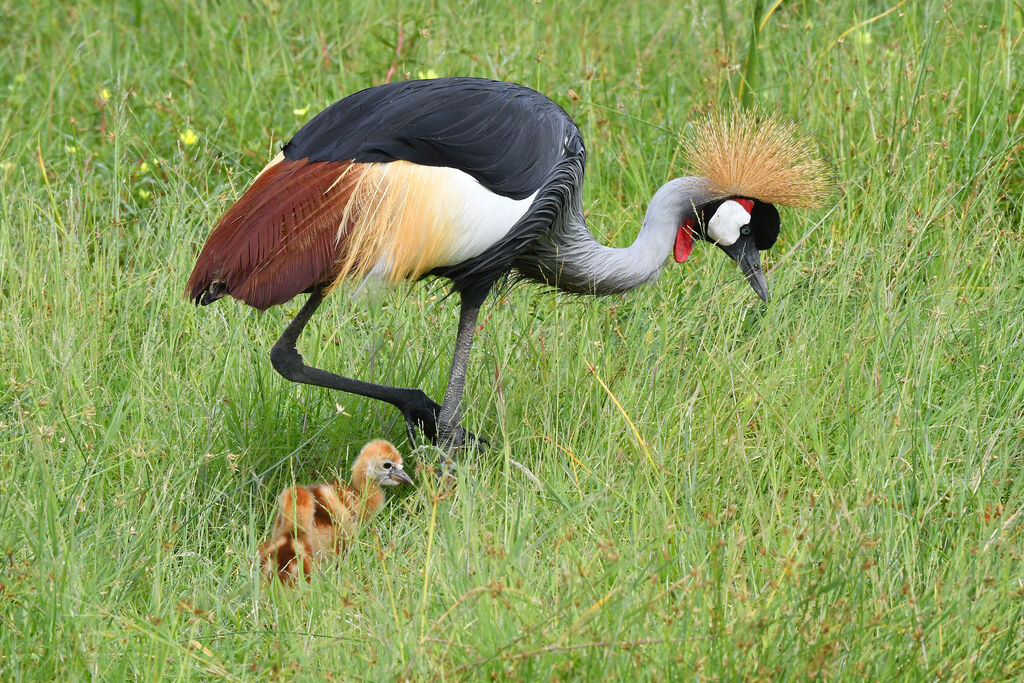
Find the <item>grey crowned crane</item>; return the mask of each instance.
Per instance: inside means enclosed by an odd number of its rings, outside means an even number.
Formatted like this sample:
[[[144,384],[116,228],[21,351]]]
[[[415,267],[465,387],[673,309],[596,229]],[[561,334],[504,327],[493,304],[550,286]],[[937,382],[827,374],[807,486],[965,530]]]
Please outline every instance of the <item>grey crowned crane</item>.
[[[391,403],[403,414],[411,441],[418,426],[429,440],[451,452],[465,442],[460,405],[479,309],[495,283],[509,275],[580,294],[608,294],[626,291],[656,279],[670,253],[678,263],[687,260],[695,241],[713,242],[739,265],[752,288],[766,302],[769,295],[758,252],[775,244],[781,221],[774,205],[811,206],[824,198],[828,183],[824,165],[790,127],[773,119],[732,116],[698,125],[689,151],[697,176],[672,179],[654,193],[635,242],[625,249],[600,245],[586,227],[581,198],[586,153],[580,131],[566,112],[548,97],[521,85],[471,78],[445,78],[389,83],[348,95],[315,116],[289,141],[217,223],[200,254],[187,284],[186,295],[202,306],[229,295],[261,311],[308,291],[310,296],[269,353],[274,369],[291,381],[336,389]],[[372,278],[392,282],[431,276],[448,277],[462,304],[448,384],[440,406],[419,389],[372,384],[306,365],[296,349],[297,338],[327,294],[343,280]]]

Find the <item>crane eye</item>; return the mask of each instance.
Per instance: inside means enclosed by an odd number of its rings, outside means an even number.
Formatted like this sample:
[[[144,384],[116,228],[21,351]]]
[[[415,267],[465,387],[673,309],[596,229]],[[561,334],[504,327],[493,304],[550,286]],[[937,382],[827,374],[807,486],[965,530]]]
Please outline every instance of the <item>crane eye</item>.
[[[387,461],[383,464],[384,469],[392,469],[393,465],[393,463],[389,461]]]
[[[748,224],[741,227],[740,230],[740,234],[745,236],[750,234],[751,232],[751,228],[749,224],[748,222]]]

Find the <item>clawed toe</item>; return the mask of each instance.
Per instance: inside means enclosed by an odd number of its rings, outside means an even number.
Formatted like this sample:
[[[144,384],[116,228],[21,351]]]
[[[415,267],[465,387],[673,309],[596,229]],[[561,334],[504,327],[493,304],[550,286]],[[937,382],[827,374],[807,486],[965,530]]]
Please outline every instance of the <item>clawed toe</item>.
[[[450,456],[460,451],[472,450],[482,454],[489,448],[490,444],[489,440],[466,430],[459,425],[452,433],[446,437],[442,437],[437,440],[436,445],[445,450]]]
[[[437,441],[437,420],[441,406],[427,396],[421,391],[416,390],[408,401],[400,407],[406,424],[407,434],[410,443],[413,447],[417,446],[416,432],[420,430],[432,445]]]
[[[473,445],[478,452],[482,453],[489,449],[491,445],[489,439],[474,434],[470,432],[467,432],[468,440],[472,442]]]
[[[442,449],[451,456],[461,450],[471,449],[479,453],[484,453],[490,446],[490,441],[458,426],[446,434],[437,427],[441,406],[421,391],[416,390],[405,404],[400,407],[406,426],[408,440],[413,447],[417,447],[417,432],[422,433],[429,443]]]

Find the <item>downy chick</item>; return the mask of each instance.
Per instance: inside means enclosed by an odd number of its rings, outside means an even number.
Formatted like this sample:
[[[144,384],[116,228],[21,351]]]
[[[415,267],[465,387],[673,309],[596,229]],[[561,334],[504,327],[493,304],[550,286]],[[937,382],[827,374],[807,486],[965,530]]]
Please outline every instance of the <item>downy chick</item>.
[[[365,445],[353,464],[351,484],[337,483],[321,483],[308,486],[294,486],[284,490],[278,497],[278,514],[271,539],[259,547],[259,555],[263,571],[271,578],[275,575],[289,585],[301,571],[308,580],[316,563],[325,556],[344,553],[347,540],[355,533],[356,527],[382,508],[384,497],[381,486],[396,486],[403,483],[412,484],[412,479],[403,469],[401,455],[389,441],[378,439]]]

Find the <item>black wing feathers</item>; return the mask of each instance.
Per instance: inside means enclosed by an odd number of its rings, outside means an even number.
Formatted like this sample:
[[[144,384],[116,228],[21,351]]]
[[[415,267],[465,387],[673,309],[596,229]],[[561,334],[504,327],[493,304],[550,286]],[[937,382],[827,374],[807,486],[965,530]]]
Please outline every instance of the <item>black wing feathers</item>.
[[[425,165],[454,167],[471,175],[492,192],[520,200],[536,192],[563,158],[567,138],[579,134],[570,118],[557,104],[539,93],[520,85],[470,78],[445,78],[391,83],[363,90],[334,103],[307,123],[284,148],[285,157],[292,160],[378,162],[402,160]]]

